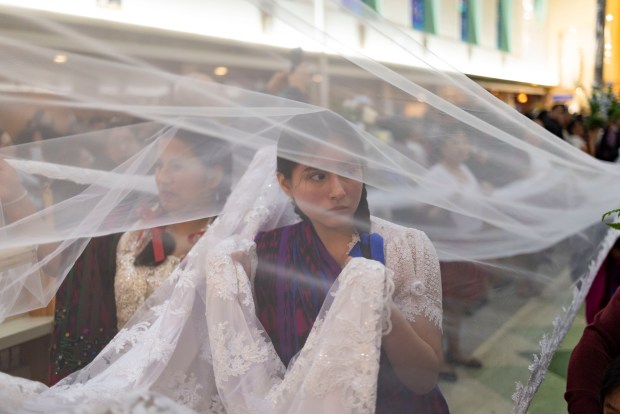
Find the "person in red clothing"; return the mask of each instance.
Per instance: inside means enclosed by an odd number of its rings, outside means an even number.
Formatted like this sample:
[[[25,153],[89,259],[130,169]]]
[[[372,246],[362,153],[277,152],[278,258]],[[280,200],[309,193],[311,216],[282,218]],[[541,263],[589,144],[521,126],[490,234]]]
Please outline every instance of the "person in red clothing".
[[[604,375],[613,360],[620,355],[620,291],[616,291],[609,304],[596,315],[593,322],[585,328],[582,337],[572,352],[568,368],[567,383],[565,398],[568,404],[568,413],[573,414],[586,414],[603,413],[603,404],[600,397]]]

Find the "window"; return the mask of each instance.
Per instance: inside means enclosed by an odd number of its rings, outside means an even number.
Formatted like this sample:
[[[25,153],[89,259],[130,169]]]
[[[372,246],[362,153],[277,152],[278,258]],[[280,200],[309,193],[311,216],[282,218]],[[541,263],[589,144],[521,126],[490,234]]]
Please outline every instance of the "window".
[[[363,0],[363,4],[364,3],[374,10],[376,11],[378,10],[377,5],[377,4],[379,0]]]
[[[508,28],[509,8],[509,4],[507,0],[498,0],[497,17],[497,46],[499,50],[508,52],[509,50]]]
[[[414,29],[431,33],[435,33],[434,21],[433,4],[433,0],[411,0],[412,12],[412,25]]]
[[[473,44],[477,43],[477,36],[475,28],[475,21],[474,17],[475,13],[474,6],[474,0],[460,0],[459,3],[460,10],[461,32],[461,40]]]
[[[378,10],[378,4],[379,0],[342,0],[342,4],[347,8],[357,14],[362,14],[362,8],[361,3],[365,4],[372,9],[376,11]]]

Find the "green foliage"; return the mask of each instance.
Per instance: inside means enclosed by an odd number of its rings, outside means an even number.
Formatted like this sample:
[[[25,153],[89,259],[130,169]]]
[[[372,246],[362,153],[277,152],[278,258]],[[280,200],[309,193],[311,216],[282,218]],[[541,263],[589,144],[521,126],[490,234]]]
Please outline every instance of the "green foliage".
[[[607,225],[615,229],[620,230],[620,223],[610,223],[605,221],[605,219],[613,214],[615,214],[617,219],[620,215],[620,209],[616,209],[607,212],[602,216],[601,221],[605,223]]]
[[[613,120],[620,118],[620,105],[617,97],[614,93],[611,84],[604,88],[598,87],[593,89],[592,95],[589,100],[590,110],[590,114],[585,121],[585,127],[590,130],[607,126]]]

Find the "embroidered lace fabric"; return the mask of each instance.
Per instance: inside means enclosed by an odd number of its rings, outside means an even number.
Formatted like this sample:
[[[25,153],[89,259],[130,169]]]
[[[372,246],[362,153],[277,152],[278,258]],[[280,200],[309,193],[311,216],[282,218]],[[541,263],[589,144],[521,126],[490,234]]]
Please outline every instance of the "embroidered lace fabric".
[[[392,298],[409,319],[424,317],[441,326],[441,297],[437,259],[431,244],[423,233],[373,218],[372,227],[386,239],[386,266],[364,258],[353,258],[344,269],[330,291],[305,346],[286,371],[255,315],[251,282],[256,263],[253,238],[257,231],[290,224],[297,220],[288,201],[274,181],[275,153],[273,148],[260,152],[227,202],[249,207],[243,211],[235,210],[218,218],[187,256],[92,363],[51,388],[0,374],[0,398],[16,411],[86,413],[113,412],[292,413],[373,413],[375,404],[381,340],[387,325]],[[242,264],[241,256],[249,259],[249,267]],[[260,189],[258,196],[249,189]]]
[[[442,325],[442,298],[439,262],[434,247],[426,235],[419,230],[406,228],[378,218],[373,217],[371,230],[380,234],[385,240],[386,265],[394,272],[394,302],[405,315],[409,321],[413,322],[417,316],[425,317],[440,329]]]

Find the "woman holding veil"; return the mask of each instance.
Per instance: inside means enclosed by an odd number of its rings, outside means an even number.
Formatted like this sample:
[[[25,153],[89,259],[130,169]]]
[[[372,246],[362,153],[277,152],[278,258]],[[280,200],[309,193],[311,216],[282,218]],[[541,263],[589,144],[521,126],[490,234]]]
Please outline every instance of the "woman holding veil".
[[[330,287],[340,274],[353,271],[349,263],[357,260],[356,271],[381,263],[392,273],[395,287],[390,321],[391,331],[382,338],[380,365],[377,382],[376,413],[443,413],[449,410],[436,386],[441,358],[441,286],[438,261],[432,244],[422,232],[402,227],[370,216],[364,182],[363,145],[355,130],[342,119],[329,113],[323,113],[318,116],[298,116],[286,125],[278,142],[277,176],[280,186],[293,203],[301,222],[259,234],[256,238],[258,265],[254,278],[257,313],[283,363],[287,365],[304,346]],[[303,132],[311,130],[320,139],[312,143],[304,140]],[[296,152],[304,153],[298,163],[283,157]]]

